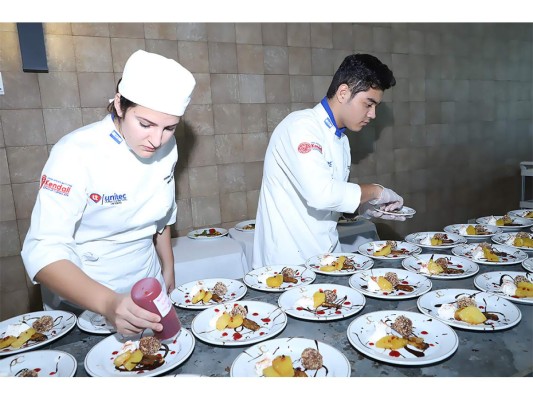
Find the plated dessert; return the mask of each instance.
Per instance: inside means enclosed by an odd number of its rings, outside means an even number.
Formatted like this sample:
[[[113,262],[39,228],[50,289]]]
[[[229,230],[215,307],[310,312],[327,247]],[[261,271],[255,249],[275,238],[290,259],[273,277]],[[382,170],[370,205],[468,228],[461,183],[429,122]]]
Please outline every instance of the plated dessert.
[[[476,222],[480,224],[486,224],[491,226],[495,226],[500,228],[504,231],[516,231],[533,225],[533,220],[531,219],[514,216],[515,215],[505,214],[506,215],[494,216],[494,215],[483,217],[477,218]]]
[[[409,257],[411,255],[421,253],[422,249],[419,247],[410,243],[406,242],[390,240],[382,240],[378,241],[374,241],[363,244],[357,250],[362,254],[375,259],[388,260],[400,259]]]
[[[464,237],[469,241],[475,241],[484,240],[488,239],[494,235],[503,231],[500,228],[484,224],[452,224],[454,225],[449,225],[444,228],[444,231],[450,233],[457,234]]]
[[[481,274],[476,277],[474,281],[475,286],[481,290],[501,296],[511,301],[526,304],[533,304],[533,274],[526,272],[527,273],[508,271],[495,271]]]
[[[350,275],[359,270],[365,270],[369,269],[373,266],[374,262],[373,260],[363,255],[351,253],[327,253],[311,257],[305,262],[306,267],[317,273],[325,275]]]
[[[533,272],[533,258],[529,258],[525,260],[522,263],[523,268],[530,272]]]
[[[17,377],[70,377],[74,376],[77,368],[77,360],[70,354],[62,351],[52,350],[38,350],[26,353],[14,355],[0,360],[0,376]]]
[[[235,225],[235,229],[245,232],[254,232],[255,230],[255,219],[253,220],[249,220],[243,221]]]
[[[406,206],[404,206],[397,210],[390,211],[386,211],[381,208],[386,206],[375,206],[374,209],[384,214],[402,216],[413,216],[416,212],[414,209]]]
[[[220,278],[209,278],[190,282],[180,285],[171,292],[170,297],[171,301],[177,306],[181,308],[196,309],[204,309],[214,305],[229,301],[233,301],[241,299],[247,292],[246,286],[240,282],[236,280]]]
[[[508,232],[495,235],[492,237],[492,241],[496,243],[508,246],[513,247],[526,251],[533,251],[533,233],[523,232]]]
[[[417,233],[413,233],[406,236],[405,240],[410,243],[424,248],[441,249],[447,249],[463,243],[466,243],[467,241],[465,237],[458,234],[453,233],[439,232],[419,232]]]
[[[458,338],[456,333],[448,326],[439,321],[421,314],[407,311],[393,310],[386,310],[364,314],[355,319],[349,326],[347,332],[349,341],[357,350],[370,357],[388,363],[404,365],[421,365],[433,363],[447,358],[455,352],[458,346]]]
[[[278,265],[276,266],[267,266],[250,271],[244,277],[244,283],[251,288],[258,290],[272,292],[281,292],[291,288],[311,284],[316,278],[316,274],[310,269],[297,265],[288,266],[286,265]]]
[[[474,262],[466,258],[453,255],[451,256],[439,254],[428,253],[406,258],[401,262],[404,269],[435,279],[460,279],[475,275],[479,270],[479,266]]]
[[[508,214],[512,216],[515,216],[523,218],[533,219],[533,209],[519,209],[521,210],[517,210],[509,211]]]
[[[192,239],[213,239],[222,237],[227,235],[228,233],[227,229],[220,228],[210,227],[212,228],[207,228],[194,230],[188,233],[186,236]]]
[[[431,282],[426,278],[415,273],[399,269],[389,268],[380,268],[366,271],[360,271],[350,277],[349,285],[363,294],[367,296],[378,298],[394,300],[399,300],[417,297],[430,290],[432,286]]]
[[[519,263],[528,258],[527,254],[520,250],[508,246],[492,244],[485,242],[474,244],[460,245],[452,249],[453,254],[458,256],[465,257],[477,263],[492,265],[506,265]]]
[[[110,334],[116,332],[115,327],[110,323],[107,320],[103,315],[87,310],[80,314],[77,320],[77,326],[82,330],[90,333],[99,334]]]

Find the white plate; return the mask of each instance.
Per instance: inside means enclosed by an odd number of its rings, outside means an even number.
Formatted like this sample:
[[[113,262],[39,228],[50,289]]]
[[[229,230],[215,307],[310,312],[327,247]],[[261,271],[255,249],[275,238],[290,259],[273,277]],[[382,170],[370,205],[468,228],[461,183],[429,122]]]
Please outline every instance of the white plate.
[[[522,263],[523,268],[530,272],[533,272],[533,258],[529,258],[525,260]]]
[[[510,216],[514,224],[518,224],[515,226],[499,226],[490,224],[490,226],[495,226],[499,228],[504,232],[509,231],[517,231],[522,229],[533,225],[533,219],[523,218],[514,216]],[[488,221],[493,217],[497,220],[504,216],[487,216],[485,217],[480,217],[475,220],[480,224],[485,224],[489,225]]]
[[[509,301],[499,296],[489,293],[466,289],[440,289],[442,290],[432,291],[427,293],[418,298],[417,305],[420,311],[429,316],[437,319],[451,326],[468,330],[483,331],[491,331],[507,329],[519,323],[521,319],[521,313],[519,309]],[[447,303],[454,303],[459,295],[468,295],[474,299],[479,308],[490,313],[494,313],[498,316],[499,320],[495,321],[489,319],[482,324],[475,325],[453,319],[444,319],[439,316],[438,311],[440,305]]]
[[[244,283],[251,288],[257,290],[271,292],[281,292],[294,287],[304,286],[312,283],[316,278],[316,274],[311,270],[299,265],[274,265],[272,266],[267,266],[255,269],[247,273],[244,277]],[[284,268],[290,268],[294,270],[297,283],[284,282],[278,287],[269,287],[266,283],[267,278],[280,274]]]
[[[181,285],[174,289],[169,296],[172,302],[178,307],[188,309],[205,309],[219,303],[212,300],[206,304],[201,301],[193,305],[191,299],[202,287],[206,290],[212,290],[216,283],[219,282],[223,283],[228,289],[226,293],[222,298],[222,302],[235,301],[241,299],[247,292],[247,287],[241,282],[233,279],[215,278],[210,278],[189,282]]]
[[[398,254],[396,255],[390,254],[386,256],[374,256],[374,242],[378,247],[383,245],[388,241],[384,240],[380,240],[378,241],[373,241],[365,243],[359,246],[358,251],[362,254],[369,257],[380,260],[394,260],[403,259],[408,257],[414,254],[416,255],[421,253],[422,249],[419,247],[410,243],[401,241],[396,241],[397,245],[397,250],[407,250],[408,254]]]
[[[191,354],[195,346],[195,340],[192,334],[184,328],[182,328],[177,338],[169,339],[162,342],[162,348],[168,345],[168,352],[161,350],[158,352],[166,359],[164,364],[152,370],[138,371],[121,371],[116,369],[113,361],[117,356],[122,347],[127,340],[138,341],[142,336],[138,335],[122,338],[122,335],[116,334],[107,337],[95,345],[88,353],[84,362],[85,369],[89,375],[97,377],[140,377],[157,376],[178,366],[184,362]],[[152,332],[148,330],[143,335],[151,334]]]
[[[309,377],[350,377],[351,373],[350,363],[346,356],[334,347],[320,341],[303,338],[292,337],[288,338],[281,338],[269,340],[251,347],[242,352],[233,362],[230,371],[230,377],[257,377],[263,375],[256,373],[256,364],[268,358],[271,360],[280,355],[290,356],[293,363],[293,367],[305,370],[302,366],[301,361],[301,353],[307,348],[312,348],[317,350],[323,356],[323,367],[317,370],[307,370],[306,373]]]
[[[191,327],[193,334],[199,339],[208,343],[223,346],[239,346],[261,342],[273,337],[281,332],[285,327],[287,323],[287,316],[281,309],[272,304],[256,301],[238,301],[236,302],[226,303],[208,308],[197,315],[192,322]],[[232,329],[228,327],[222,331],[217,330],[215,326],[217,319],[225,312],[229,312],[237,304],[247,308],[248,312],[247,318],[253,321],[259,325],[260,329],[255,332],[249,329],[242,327]]]
[[[38,377],[71,377],[75,375],[77,368],[77,360],[70,354],[62,351],[52,350],[37,350],[28,353],[11,356],[0,360],[0,376],[16,377],[19,372],[25,369],[33,370],[37,370]]]
[[[484,258],[480,259],[473,259],[472,252],[479,244],[472,243],[474,244],[465,244],[457,246],[452,249],[452,253],[455,255],[467,258],[479,264],[494,265],[507,265],[519,263],[523,261],[528,258],[526,253],[513,247],[495,244],[492,245],[492,248],[497,251],[506,253],[508,255],[506,257],[500,256],[500,261],[496,262],[492,261],[488,261]]]
[[[533,247],[515,246],[512,244],[506,244],[506,242],[510,239],[514,240],[515,239],[518,232],[507,232],[495,235],[491,238],[493,242],[503,245],[507,246],[524,251],[526,251],[533,252]],[[529,235],[532,236],[533,238],[533,235]]]
[[[373,260],[365,256],[359,254],[351,253],[329,253],[327,254],[323,254],[311,257],[305,263],[306,267],[315,272],[319,274],[326,275],[350,275],[360,270],[366,270],[371,268],[374,264]],[[354,269],[341,270],[331,271],[322,271],[319,269],[323,266],[320,264],[320,260],[324,257],[329,255],[335,257],[338,259],[340,256],[344,256],[354,262]]]
[[[445,359],[454,353],[458,347],[458,336],[450,327],[437,320],[415,312],[395,310],[388,310],[374,312],[362,315],[353,320],[348,327],[347,334],[349,341],[357,350],[371,358],[388,363],[403,365],[422,365],[434,363]],[[424,339],[424,342],[430,345],[423,353],[421,357],[412,354],[404,348],[393,350],[377,348],[374,343],[380,339],[372,337],[377,325],[381,320],[389,325],[400,315],[407,317],[413,322],[413,334]]]
[[[409,207],[403,206],[401,209],[392,211],[386,211],[382,210],[378,207],[374,207],[374,210],[387,215],[406,216],[411,216],[415,214],[416,212],[414,209]]]
[[[337,223],[342,225],[343,224],[349,224],[357,222],[365,219],[359,215],[355,215],[354,217],[348,218],[341,214],[341,215],[339,218]]]
[[[488,239],[495,234],[503,232],[499,227],[483,224],[452,224],[454,225],[449,225],[444,228],[444,232],[451,233],[460,235],[470,240],[481,240]],[[459,233],[461,228],[471,226],[481,225],[490,233],[486,235],[464,235]]]
[[[254,218],[253,220],[249,220],[243,221],[235,225],[235,229],[240,231],[247,232],[252,232],[252,234],[255,230],[255,226],[256,221]],[[253,224],[254,226],[253,228],[244,228],[249,225],[250,225]]]
[[[82,330],[90,333],[99,334],[110,334],[116,332],[115,327],[107,321],[103,315],[92,312],[92,311],[87,310],[80,314],[77,320],[77,326]]]
[[[509,275],[513,280],[517,276],[526,276],[530,282],[533,282],[533,274],[529,273],[509,271],[495,271],[491,272],[487,272],[479,275],[474,279],[474,285],[482,291],[495,294],[513,302],[531,305],[533,304],[533,297],[527,298],[520,298],[504,294],[500,289],[500,280],[503,275]]]
[[[427,278],[418,274],[400,269],[394,268],[381,268],[365,271],[359,271],[352,275],[349,280],[349,285],[366,296],[383,299],[392,300],[400,300],[417,297],[427,292],[431,289],[432,285],[431,281]],[[374,292],[368,289],[368,280],[372,277],[384,276],[388,272],[392,272],[396,273],[401,284],[412,286],[414,290],[410,292],[398,289],[394,289],[390,292],[386,292],[382,291]]]
[[[71,330],[76,324],[77,317],[72,312],[53,310],[48,311],[38,311],[25,314],[0,322],[0,338],[3,338],[9,325],[19,324],[24,322],[31,327],[31,324],[43,316],[51,316],[54,321],[53,328],[49,331],[43,333],[47,336],[47,339],[41,342],[30,341],[25,343],[21,348],[17,349],[10,347],[5,348],[0,350],[0,356],[2,356],[19,353],[46,345],[55,340],[63,336]]]
[[[228,230],[224,229],[225,228],[213,227],[207,227],[209,228],[205,228],[194,230],[188,233],[186,237],[197,240],[208,240],[217,239],[225,236],[228,234]],[[215,229],[221,235],[210,235],[212,236],[204,235],[200,235],[205,231],[209,232],[210,229]]]
[[[533,212],[533,209],[519,209],[521,210],[517,210],[509,211],[508,213],[509,215],[514,216],[520,217],[522,218],[533,219],[533,217],[525,217],[525,214],[526,216],[528,212]]]
[[[327,321],[341,319],[358,313],[364,306],[366,301],[364,296],[353,288],[341,285],[333,284],[314,284],[306,286],[292,289],[282,294],[278,299],[279,306],[288,314],[294,317],[306,320],[319,321]],[[339,309],[333,308],[318,307],[318,309],[313,309],[313,294],[320,290],[336,290],[337,294],[337,304],[343,305]]]
[[[466,238],[460,235],[452,233],[442,232],[419,232],[407,235],[405,238],[406,241],[413,244],[424,248],[437,249],[448,249],[460,244],[467,242]],[[421,243],[424,239],[433,237],[436,233],[446,234],[451,243],[447,243],[440,245],[435,246],[430,244],[425,244]]]
[[[426,253],[425,254],[421,254],[415,257],[409,257],[403,260],[402,261],[402,267],[408,270],[428,277],[434,279],[450,280],[466,278],[475,275],[479,270],[479,266],[474,262],[466,258],[453,255],[449,255]],[[448,264],[449,268],[460,269],[464,271],[462,274],[432,274],[420,272],[421,263],[427,263],[433,255],[435,261],[438,258],[444,257],[448,259]]]

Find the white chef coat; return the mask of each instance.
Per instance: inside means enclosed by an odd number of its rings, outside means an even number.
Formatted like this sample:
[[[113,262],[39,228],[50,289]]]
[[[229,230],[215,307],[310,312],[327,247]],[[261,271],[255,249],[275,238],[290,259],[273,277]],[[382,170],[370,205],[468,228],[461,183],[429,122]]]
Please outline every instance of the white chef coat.
[[[74,263],[93,279],[117,292],[128,292],[136,281],[145,277],[157,277],[163,285],[160,263],[153,242],[153,235],[176,221],[174,169],[177,159],[177,149],[174,136],[149,159],[138,158],[117,131],[110,114],[103,120],[81,128],[65,136],[53,147],[49,158],[43,170],[37,200],[31,216],[31,225],[25,240],[21,254],[28,274],[34,283],[37,272],[52,262],[64,259]]]
[[[360,185],[347,182],[351,163],[350,149],[348,140],[344,133],[338,132],[334,122],[320,102],[314,108],[294,112],[290,114],[277,126],[272,135],[265,156],[263,176],[256,219],[253,258],[253,269],[268,265],[288,264],[293,265],[302,264],[309,258],[319,254],[341,251],[336,225],[341,212],[354,212],[359,205],[361,194]]]

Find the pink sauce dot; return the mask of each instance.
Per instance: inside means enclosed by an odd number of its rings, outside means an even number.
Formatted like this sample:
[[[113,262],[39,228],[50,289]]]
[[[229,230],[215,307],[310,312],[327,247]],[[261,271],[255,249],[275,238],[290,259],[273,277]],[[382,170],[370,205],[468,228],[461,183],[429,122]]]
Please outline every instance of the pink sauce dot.
[[[297,307],[296,310],[298,311],[302,311],[303,309],[303,307]]]
[[[334,313],[337,314],[341,314],[343,313],[339,310],[338,310]]]
[[[398,257],[398,255],[393,255],[394,258]]]
[[[220,310],[218,308],[215,308],[214,310],[217,314]]]
[[[261,336],[265,334],[265,332],[260,332],[259,335]]]
[[[426,331],[421,331],[422,336],[423,335],[427,335],[429,333]]]
[[[51,371],[49,375],[53,376],[54,375],[57,373],[54,371],[52,373]]]
[[[382,293],[386,296],[390,293],[387,292]]]
[[[34,369],[36,372],[40,372],[41,370],[41,368],[36,368]],[[54,373],[55,375],[55,372]]]
[[[251,315],[256,316],[260,315],[256,312],[255,312]]]
[[[369,346],[373,346],[375,344],[373,342],[369,342],[368,344]]]
[[[236,295],[237,294],[233,293],[232,292],[231,297],[235,297]]]
[[[191,301],[190,300],[186,300],[185,303],[190,303]]]
[[[429,346],[434,347],[434,344],[429,344]]]
[[[176,351],[171,351],[170,353],[171,355],[176,354]]]
[[[351,302],[347,301],[343,303],[346,305],[351,305]]]
[[[485,307],[481,305],[482,306],[479,306],[480,309],[484,309]]]
[[[242,336],[239,332],[235,332],[233,335],[233,339],[236,340],[238,340],[242,338]]]
[[[224,337],[228,335],[228,333],[227,332],[223,332],[222,335]]]
[[[319,312],[318,310],[316,314],[321,314],[319,315],[325,314],[325,311],[321,310]]]
[[[405,295],[405,293],[403,292],[398,293],[399,296]]]
[[[263,322],[268,323],[272,321],[268,318],[263,318],[265,319],[261,319]]]
[[[463,266],[458,264],[457,267],[458,268],[462,269],[463,267]]]
[[[400,353],[398,351],[394,350],[393,350],[388,354],[392,357],[399,357],[400,355]]]
[[[118,351],[113,351],[112,353],[113,355],[117,355],[118,353]]]

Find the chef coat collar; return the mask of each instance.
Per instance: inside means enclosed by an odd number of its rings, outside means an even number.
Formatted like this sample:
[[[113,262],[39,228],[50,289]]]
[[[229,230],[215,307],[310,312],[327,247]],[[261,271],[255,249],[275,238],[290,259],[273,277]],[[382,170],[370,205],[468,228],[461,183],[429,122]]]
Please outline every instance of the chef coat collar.
[[[329,127],[334,126],[336,130],[335,135],[339,138],[341,138],[342,134],[345,130],[347,128],[343,128],[339,129],[335,120],[334,116],[330,107],[327,101],[327,97],[325,96],[321,101],[321,103],[327,113],[329,117],[323,122]]]

